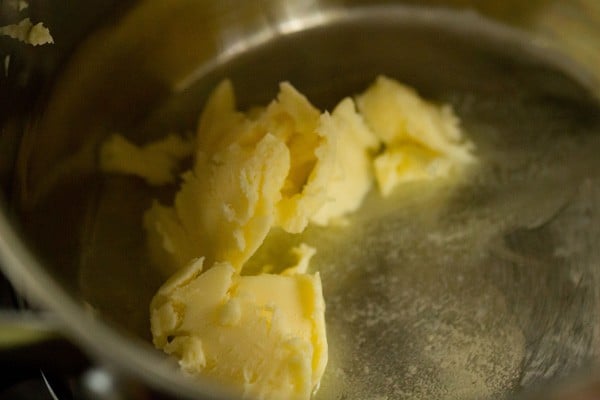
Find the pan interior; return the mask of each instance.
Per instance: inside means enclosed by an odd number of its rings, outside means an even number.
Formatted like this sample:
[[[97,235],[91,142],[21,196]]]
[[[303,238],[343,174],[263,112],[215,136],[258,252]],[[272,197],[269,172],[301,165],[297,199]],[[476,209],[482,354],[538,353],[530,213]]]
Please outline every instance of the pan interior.
[[[373,192],[348,226],[323,229],[312,227],[300,236],[282,239],[275,232],[256,257],[274,250],[283,241],[308,243],[319,248],[312,265],[321,272],[326,300],[330,361],[317,399],[405,398],[476,399],[497,398],[548,379],[569,374],[592,358],[597,350],[600,216],[600,110],[590,91],[538,49],[479,19],[444,12],[433,13],[399,7],[335,13],[335,17],[291,32],[279,33],[214,62],[192,78],[170,86],[158,83],[142,64],[126,63],[105,71],[96,68],[104,62],[123,62],[117,47],[102,60],[90,62],[88,56],[107,43],[91,40],[82,48],[67,71],[95,74],[102,86],[70,85],[81,77],[67,73],[57,84],[46,111],[31,128],[21,158],[23,228],[59,280],[101,317],[141,338],[149,339],[148,304],[161,281],[148,258],[140,219],[154,197],[167,203],[177,188],[153,189],[134,178],[101,174],[94,169],[95,146],[109,133],[117,131],[141,143],[168,133],[193,130],[206,95],[224,77],[233,79],[241,109],[273,98],[279,82],[287,79],[319,107],[330,110],[340,98],[362,91],[380,73],[414,86],[426,98],[451,104],[461,119],[467,136],[475,143],[479,163],[459,185],[441,182],[408,184],[385,201]],[[41,151],[46,136],[62,146],[61,151]],[[105,103],[107,91],[116,103],[130,106],[130,113]],[[121,86],[129,79],[147,91]],[[195,43],[186,43],[185,51],[194,51]],[[69,105],[75,97],[80,103],[77,109]],[[168,39],[154,45],[168,47]],[[65,95],[64,87],[78,88]]]

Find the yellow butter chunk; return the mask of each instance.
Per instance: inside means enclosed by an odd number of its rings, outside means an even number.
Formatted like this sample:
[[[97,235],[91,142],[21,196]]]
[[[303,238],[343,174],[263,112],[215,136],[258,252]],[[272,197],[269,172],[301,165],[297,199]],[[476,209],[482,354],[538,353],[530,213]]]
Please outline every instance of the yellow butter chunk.
[[[320,112],[302,95],[298,92],[288,83],[281,83],[278,98],[270,104],[256,122],[263,129],[272,132],[285,141],[290,151],[291,163],[290,170],[282,190],[282,198],[277,207],[276,225],[291,233],[301,233],[307,225],[312,215],[322,207],[326,198],[326,188],[334,171],[336,138],[337,133],[319,129],[320,121]]]
[[[325,200],[322,206],[311,217],[311,221],[321,225],[326,225],[332,220],[354,211],[360,207],[364,197],[372,187],[373,177],[370,151],[374,151],[380,143],[356,111],[353,99],[346,98],[335,108],[331,115],[324,113],[321,117],[320,130],[337,139],[335,153],[330,155],[331,159],[335,160],[333,173],[324,189]]]
[[[463,139],[458,120],[450,106],[437,106],[424,100],[412,89],[382,75],[366,92],[357,97],[357,104],[362,115],[375,134],[385,144],[385,149],[375,160],[374,165],[377,182],[382,194],[387,195],[399,184],[407,181],[437,178],[447,176],[455,167],[474,161],[474,157],[471,153],[472,145]]]
[[[54,40],[48,28],[42,23],[33,24],[29,18],[24,18],[17,24],[13,24],[4,26],[0,26],[0,36],[7,36],[25,43],[35,46],[49,44],[53,44]]]
[[[302,242],[300,245],[292,248],[291,251],[292,255],[296,258],[295,264],[284,269],[280,274],[284,275],[305,274],[308,269],[310,261],[316,253],[316,249]]]
[[[200,119],[197,136],[200,157],[209,158],[233,143],[251,145],[256,143],[267,134],[271,134],[284,142],[290,152],[290,166],[281,193],[282,197],[276,208],[276,225],[291,233],[299,233],[306,227],[311,216],[321,207],[325,200],[325,189],[333,171],[335,159],[335,138],[337,132],[319,130],[320,112],[288,82],[281,83],[278,96],[265,108],[254,109],[248,116],[236,111],[234,90],[229,80],[225,80],[218,85],[211,95]],[[279,168],[276,164],[271,168]]]
[[[320,112],[289,84],[281,83],[278,97],[251,119],[236,110],[233,88],[229,81],[224,81],[213,91],[200,118],[197,135],[197,146],[194,169],[183,174],[183,184],[176,196],[174,207],[168,207],[155,203],[145,216],[144,220],[153,259],[168,276],[193,258],[206,257],[208,265],[218,260],[230,262],[238,271],[263,241],[272,226],[279,226],[291,233],[302,232],[310,219],[325,203],[328,185],[334,169],[337,130],[320,129]]]
[[[107,172],[127,173],[141,177],[148,183],[152,185],[161,185],[174,182],[176,170],[179,162],[193,153],[193,147],[179,136],[171,134],[160,140],[141,147],[132,143],[120,135],[115,134],[108,138],[103,144],[100,150],[99,161],[101,169]]]
[[[239,143],[250,144],[257,143],[268,132],[264,131],[256,134],[251,138],[247,137],[253,134],[250,123],[244,114],[236,110],[236,102],[234,90],[231,81],[227,80],[223,80],[213,91],[210,95],[199,119],[197,130],[197,150],[202,155],[209,158],[221,151],[233,143]]]
[[[176,195],[174,207],[166,207],[156,203],[145,213],[144,222],[154,258],[166,272],[173,273],[194,258],[203,257],[211,264],[216,261],[227,261],[239,271],[247,260],[262,243],[275,221],[275,208],[281,197],[280,190],[289,171],[289,152],[283,141],[268,133],[255,145],[244,146],[234,143],[208,160],[197,162],[194,170],[184,173],[182,187]]]
[[[319,275],[296,274],[289,276],[264,274],[257,276],[239,276],[229,263],[219,263],[202,273],[202,260],[196,260],[175,275],[162,286],[151,303],[151,326],[155,345],[178,359],[183,370],[188,374],[214,377],[244,397],[260,399],[307,399],[318,386],[327,362],[327,347],[324,316],[324,304]]]
[[[426,180],[448,176],[453,168],[454,164],[452,160],[424,147],[412,144],[399,144],[387,150],[375,158],[374,163],[375,174],[381,194],[387,197],[399,184],[412,181]]]

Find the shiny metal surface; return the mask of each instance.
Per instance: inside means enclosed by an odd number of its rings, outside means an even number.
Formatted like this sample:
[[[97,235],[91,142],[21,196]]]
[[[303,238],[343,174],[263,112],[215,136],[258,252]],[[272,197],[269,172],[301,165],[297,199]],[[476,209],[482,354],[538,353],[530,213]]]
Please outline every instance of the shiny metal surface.
[[[278,81],[289,80],[321,107],[330,107],[341,97],[358,92],[376,75],[383,72],[413,85],[428,98],[452,103],[477,147],[482,162],[459,187],[414,185],[388,203],[372,196],[347,229],[309,230],[305,239],[325,246],[314,262],[322,273],[326,299],[331,359],[318,399],[376,398],[475,399],[517,394],[574,374],[597,358],[600,320],[598,311],[600,215],[600,115],[598,106],[600,41],[598,5],[595,1],[471,2],[420,2],[409,7],[394,2],[336,1],[259,2],[165,0],[140,2],[79,46],[35,114],[4,116],[2,137],[20,137],[18,119],[29,121],[16,168],[4,167],[2,176],[17,175],[16,191],[8,193],[17,211],[0,215],[0,251],[3,267],[22,290],[56,312],[74,338],[109,366],[176,394],[218,395],[221,389],[202,381],[198,388],[186,380],[148,345],[147,303],[160,282],[146,258],[139,218],[152,196],[161,196],[134,179],[102,176],[95,170],[95,148],[105,135],[117,130],[141,142],[163,135],[169,130],[192,130],[208,90],[222,77],[233,77],[243,107],[265,101],[274,95]],[[36,259],[23,241],[36,250]]]

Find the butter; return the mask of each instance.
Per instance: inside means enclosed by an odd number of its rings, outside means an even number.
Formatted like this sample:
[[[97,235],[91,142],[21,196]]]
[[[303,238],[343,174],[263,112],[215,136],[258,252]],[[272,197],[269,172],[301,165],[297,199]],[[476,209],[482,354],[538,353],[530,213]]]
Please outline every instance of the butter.
[[[264,107],[256,107],[245,113],[237,110],[234,90],[230,81],[222,81],[210,95],[199,120],[194,143],[179,143],[175,136],[141,147],[135,146],[119,136],[110,137],[101,150],[101,166],[105,171],[129,173],[142,177],[150,184],[173,182],[178,160],[190,154],[194,156],[194,166],[180,176],[182,183],[172,206],[155,202],[143,216],[151,257],[168,278],[151,302],[151,327],[154,345],[176,359],[183,371],[192,376],[209,376],[222,382],[245,398],[307,400],[318,387],[327,362],[327,342],[325,324],[325,308],[319,274],[308,274],[309,264],[317,250],[304,243],[290,249],[282,248],[280,256],[291,252],[294,259],[289,265],[271,265],[282,260],[257,261],[258,275],[244,275],[244,268],[274,227],[285,235],[303,232],[309,223],[328,226],[357,210],[375,183],[385,197],[406,182],[447,177],[474,160],[471,144],[462,137],[458,119],[449,106],[437,106],[422,99],[414,90],[386,77],[379,77],[374,84],[354,100],[346,97],[330,112],[321,112],[288,83],[281,83],[277,98]],[[275,275],[264,271],[282,271]]]
[[[217,261],[229,261],[238,271],[263,241],[271,227],[278,226],[290,233],[302,233],[312,217],[325,203],[329,184],[334,171],[338,130],[323,127],[327,122],[309,102],[289,84],[281,83],[279,96],[252,119],[235,110],[235,98],[231,84],[225,80],[213,92],[200,119],[197,135],[197,148],[194,169],[183,174],[183,186],[176,196],[174,207],[167,207],[156,203],[145,215],[144,220],[153,259],[163,269],[166,277],[195,257],[205,257],[209,265]]]
[[[271,134],[267,134],[258,143],[245,146],[234,143],[208,161],[197,161],[195,168],[183,174],[183,184],[176,196],[174,206],[168,207],[156,203],[145,214],[144,221],[153,258],[168,276],[195,258],[204,257],[209,265],[217,261],[227,261],[239,272],[244,264],[260,245],[275,222],[276,206],[281,198],[280,192],[289,170],[289,151],[283,142]]]
[[[155,345],[178,359],[182,370],[191,375],[200,374],[217,379],[237,391],[240,396],[259,399],[308,399],[313,391],[317,388],[327,362],[327,347],[324,316],[324,303],[319,275],[297,274],[288,276],[265,274],[257,276],[240,276],[229,263],[219,263],[202,273],[202,258],[181,270],[161,287],[151,305],[151,326]]]
[[[300,245],[292,248],[291,251],[292,255],[296,257],[296,262],[295,264],[284,269],[280,274],[288,276],[298,274],[305,274],[308,270],[309,265],[312,258],[316,253],[316,249],[302,242]]]
[[[397,185],[409,181],[446,177],[454,170],[465,164],[473,162],[472,144],[462,138],[459,121],[450,106],[437,106],[422,99],[413,89],[381,75],[366,92],[357,97],[358,108],[369,126],[384,145],[384,151],[375,158],[374,163],[375,174],[381,194],[385,196],[390,194]]]
[[[412,144],[399,144],[388,149],[374,159],[373,163],[376,177],[380,191],[383,196],[389,195],[398,186],[403,183],[422,180],[429,180],[448,176],[455,165],[452,161],[433,151],[425,147]]]
[[[325,199],[325,189],[333,172],[335,157],[335,137],[338,133],[319,129],[320,113],[308,100],[287,82],[281,84],[278,96],[265,109],[255,109],[247,115],[236,111],[234,91],[230,81],[225,80],[214,90],[209,99],[200,119],[197,133],[198,151],[197,163],[213,158],[227,147],[234,143],[250,146],[254,145],[266,135],[271,134],[284,143],[289,151],[289,165],[283,166],[273,162],[269,167],[275,169],[286,169],[287,174],[281,190],[281,198],[276,206],[275,225],[291,233],[301,233],[307,225],[311,216],[321,207]]]
[[[101,169],[107,172],[127,173],[141,177],[150,185],[162,185],[175,182],[177,168],[180,161],[185,158],[191,156],[194,147],[177,135],[171,134],[161,140],[139,147],[129,141],[121,135],[115,134],[106,140],[100,150],[99,161]]]
[[[291,160],[291,168],[282,190],[282,198],[277,207],[276,224],[286,231],[292,233],[302,232],[308,224],[310,217],[322,207],[326,198],[326,189],[334,170],[337,133],[320,128],[320,113],[309,101],[286,82],[280,85],[280,92],[276,101],[272,102],[256,123],[274,132],[285,141],[290,150]]]
[[[33,46],[36,46],[48,44],[53,44],[54,40],[50,33],[49,29],[42,23],[33,24],[29,18],[25,18],[16,24],[12,24],[4,26],[0,26],[0,36],[7,36]]]
[[[322,226],[328,225],[330,222],[358,209],[373,183],[373,173],[371,163],[371,155],[379,146],[379,141],[366,125],[363,119],[356,111],[354,100],[347,98],[339,103],[330,115],[325,112],[321,117],[320,130],[337,139],[335,153],[329,156],[334,160],[334,170],[327,184],[323,189],[325,197],[323,205],[311,217],[311,221]]]

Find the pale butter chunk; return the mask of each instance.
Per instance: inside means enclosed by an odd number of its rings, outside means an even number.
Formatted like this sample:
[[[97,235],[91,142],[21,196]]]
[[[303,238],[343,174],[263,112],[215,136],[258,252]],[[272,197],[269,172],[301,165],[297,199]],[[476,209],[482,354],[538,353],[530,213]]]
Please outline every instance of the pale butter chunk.
[[[218,261],[229,261],[238,271],[261,244],[271,227],[278,226],[291,233],[302,232],[312,216],[325,202],[327,185],[333,173],[335,160],[335,132],[319,132],[320,112],[288,83],[281,83],[278,97],[264,109],[256,111],[251,118],[236,110],[233,88],[229,81],[223,81],[211,94],[199,121],[196,140],[197,148],[193,170],[183,175],[183,184],[176,196],[174,207],[163,206],[157,203],[146,213],[144,223],[147,231],[153,260],[168,274],[173,272],[195,257],[206,257],[208,265]]]
[[[334,173],[337,141],[338,132],[321,128],[320,112],[308,100],[288,83],[284,82],[280,86],[280,91],[277,97],[256,120],[257,126],[276,135],[284,140],[290,151],[291,164],[289,173],[281,190],[282,198],[277,206],[276,225],[291,233],[298,233],[303,231],[308,224],[310,219],[325,203],[327,194],[327,187]]]
[[[296,274],[289,276],[264,274],[257,276],[240,276],[229,263],[218,263],[202,273],[202,260],[198,260],[181,270],[161,287],[151,303],[151,327],[155,346],[178,358],[182,370],[189,374],[215,378],[245,398],[307,400],[318,387],[327,362],[327,346],[324,315],[324,303],[319,275]]]
[[[0,36],[4,35],[28,44],[35,46],[54,43],[54,40],[50,33],[49,29],[41,23],[33,24],[29,18],[25,18],[16,24],[12,24],[0,27]]]
[[[425,147],[413,144],[398,144],[387,149],[381,154],[376,157],[373,162],[376,178],[380,192],[384,196],[389,195],[400,184],[413,181],[426,180],[448,176],[456,166],[456,161],[450,158],[444,156]]]
[[[325,188],[325,202],[316,213],[311,216],[311,221],[319,225],[327,225],[332,221],[358,209],[362,203],[365,196],[370,190],[373,184],[373,176],[371,155],[380,145],[379,141],[365,123],[363,119],[356,111],[354,101],[349,97],[340,102],[330,115],[326,113],[322,114],[319,130],[337,138],[337,148],[333,157],[335,161],[334,172]]]
[[[219,84],[210,96],[199,122],[197,137],[199,150],[207,159],[233,143],[248,145],[256,143],[267,134],[272,134],[285,143],[290,152],[290,164],[288,173],[281,191],[282,197],[276,208],[276,225],[291,233],[301,233],[307,225],[312,215],[320,209],[326,198],[326,188],[334,171],[337,131],[320,129],[321,122],[320,113],[306,98],[287,82],[281,83],[278,95],[266,108],[255,109],[246,115],[236,110],[234,89],[230,81],[226,80]]]
[[[177,135],[171,134],[160,140],[141,146],[135,145],[122,136],[114,133],[101,145],[99,156],[99,163],[102,170],[108,172],[114,172],[134,175],[143,178],[149,185],[162,185],[175,182],[177,168],[181,160],[193,154],[193,148],[190,143]]]
[[[155,261],[169,275],[195,258],[204,257],[209,265],[217,261],[227,261],[238,271],[262,243],[275,221],[275,208],[281,197],[280,190],[288,174],[290,161],[289,152],[283,141],[268,133],[258,143],[246,146],[235,143],[215,155],[210,159],[201,158],[197,160],[194,169],[185,173],[180,191],[176,194],[174,207],[167,207],[156,203],[144,215],[144,224],[148,234],[150,248]]]
[[[316,249],[302,242],[301,244],[291,249],[291,253],[296,259],[295,263],[291,266],[284,269],[281,273],[283,275],[305,274],[308,270],[309,265],[312,258],[316,253]]]
[[[238,143],[251,144],[256,143],[266,135],[266,131],[257,132],[251,128],[251,122],[244,113],[237,111],[236,106],[236,101],[233,86],[230,80],[222,80],[211,93],[206,103],[199,119],[196,136],[197,146],[198,150],[207,157],[211,157],[234,143]]]
[[[463,139],[459,124],[459,120],[449,105],[439,107],[424,100],[412,89],[384,76],[380,76],[373,85],[357,98],[357,105],[366,122],[383,143],[385,147],[384,151],[375,158],[374,165],[376,178],[381,193],[386,196],[400,183],[414,180],[431,179],[446,176],[458,166],[474,161],[471,143]]]

